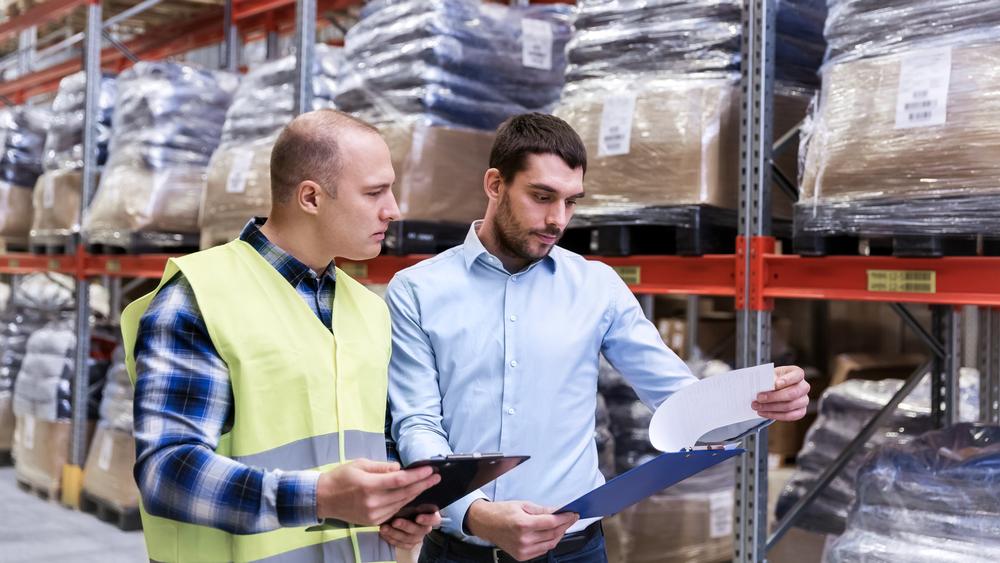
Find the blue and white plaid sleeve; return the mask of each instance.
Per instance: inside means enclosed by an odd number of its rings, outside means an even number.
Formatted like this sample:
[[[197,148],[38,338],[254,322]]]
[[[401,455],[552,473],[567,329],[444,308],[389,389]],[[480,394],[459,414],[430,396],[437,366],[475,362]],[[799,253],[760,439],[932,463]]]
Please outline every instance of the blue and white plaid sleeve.
[[[180,274],[161,289],[140,321],[135,351],[137,378],[135,390],[134,411],[137,458],[134,471],[145,509],[152,515],[221,529],[230,533],[247,534],[317,523],[316,487],[319,473],[314,471],[267,471],[245,465],[215,453],[220,437],[231,423],[233,396],[227,367],[210,339],[190,284]]]

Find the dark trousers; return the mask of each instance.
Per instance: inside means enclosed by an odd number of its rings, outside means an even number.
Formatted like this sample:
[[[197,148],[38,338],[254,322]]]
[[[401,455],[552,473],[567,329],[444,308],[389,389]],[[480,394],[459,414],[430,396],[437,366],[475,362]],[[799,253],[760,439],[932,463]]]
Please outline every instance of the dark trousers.
[[[561,555],[548,554],[534,561],[544,561],[550,563],[607,563],[607,558],[604,538],[603,534],[599,534],[592,538],[579,550]],[[447,543],[442,547],[430,540],[425,538],[418,563],[493,563],[487,559],[464,558],[449,552]],[[513,561],[508,555],[501,561]]]

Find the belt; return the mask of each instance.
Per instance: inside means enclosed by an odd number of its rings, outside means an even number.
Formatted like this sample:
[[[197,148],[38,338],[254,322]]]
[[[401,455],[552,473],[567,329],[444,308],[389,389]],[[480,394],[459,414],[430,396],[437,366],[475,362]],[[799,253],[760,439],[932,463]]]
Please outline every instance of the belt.
[[[513,563],[519,561],[497,547],[482,546],[468,543],[449,536],[437,530],[433,530],[425,537],[436,547],[463,558],[490,563]],[[549,552],[553,555],[559,556],[569,554],[578,551],[588,544],[593,538],[603,534],[601,522],[599,521],[591,524],[582,531],[567,535]],[[541,556],[527,561],[528,563],[548,561],[546,556]]]

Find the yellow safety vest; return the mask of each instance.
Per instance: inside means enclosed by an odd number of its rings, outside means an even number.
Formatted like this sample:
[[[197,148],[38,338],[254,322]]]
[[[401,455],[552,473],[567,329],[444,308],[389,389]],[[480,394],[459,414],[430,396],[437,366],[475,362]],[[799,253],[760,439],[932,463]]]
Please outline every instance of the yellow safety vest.
[[[215,452],[257,468],[287,470],[325,470],[354,459],[386,460],[384,428],[391,332],[388,309],[381,299],[338,269],[333,310],[333,333],[324,325],[285,278],[247,243],[237,240],[216,248],[169,260],[158,289],[127,306],[121,321],[129,375],[134,383],[136,377],[134,351],[139,322],[154,296],[179,271],[191,285],[213,345],[228,366],[234,399],[234,422],[231,430],[223,435]],[[288,563],[328,561],[333,562],[371,563],[395,561],[395,551],[378,536],[378,528],[346,525],[341,529],[307,533],[304,528],[285,528],[258,534],[239,535],[212,528],[149,515],[140,507],[148,553],[152,560],[167,562],[262,561]]]

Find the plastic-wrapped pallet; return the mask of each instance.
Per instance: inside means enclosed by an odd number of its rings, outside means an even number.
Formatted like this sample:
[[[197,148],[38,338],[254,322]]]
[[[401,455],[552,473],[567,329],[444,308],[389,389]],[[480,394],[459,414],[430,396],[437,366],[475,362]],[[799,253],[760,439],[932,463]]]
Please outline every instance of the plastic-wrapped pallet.
[[[338,107],[346,111],[372,113],[391,119],[398,115],[425,115],[433,125],[467,127],[492,131],[507,117],[528,111],[549,109],[560,95],[565,67],[564,47],[572,32],[572,7],[558,4],[512,7],[472,0],[377,0],[366,4],[359,21],[345,37],[346,61],[335,99]]]
[[[133,387],[126,371],[124,349],[119,345],[115,350],[112,364],[107,373],[106,381],[100,405],[100,419],[87,458],[84,472],[83,489],[86,495],[105,504],[109,504],[121,512],[138,508],[139,494],[132,472],[135,461],[135,450],[133,432]]]
[[[882,381],[850,380],[825,390],[819,404],[819,415],[807,433],[804,446],[797,456],[798,467],[781,493],[776,508],[776,516],[780,519],[806,492],[862,428],[890,399],[901,388],[903,381],[895,379],[887,379]],[[848,511],[855,498],[857,472],[865,457],[859,452],[803,513],[796,525],[812,532],[839,534],[843,532]],[[871,451],[882,445],[905,445],[919,435],[934,428],[930,415],[930,384],[926,378],[897,408],[894,413],[866,444],[865,451]],[[978,375],[963,370],[961,384],[960,418],[973,421],[978,413]]]
[[[85,92],[85,73],[81,72],[62,79],[52,106],[52,121],[45,140],[43,163],[44,172],[39,178],[35,186],[33,201],[34,214],[30,235],[33,242],[50,243],[79,232],[79,212],[82,188],[83,148],[83,131]],[[112,116],[117,95],[116,81],[113,77],[103,76],[98,89],[95,135],[97,167],[102,167],[107,160]]]
[[[601,78],[614,73],[665,72],[676,74],[699,73],[726,73],[739,70],[740,56],[742,0],[726,0],[707,2],[684,0],[579,0],[575,25],[576,31],[567,48],[569,63],[566,80],[573,82],[589,78]],[[825,0],[782,0],[777,3],[776,79],[802,85],[814,85],[818,82],[816,74],[824,56],[823,26],[826,10]]]
[[[293,119],[295,57],[287,57],[258,66],[245,76],[226,115],[221,144],[214,153],[209,164],[206,188],[203,195],[200,217],[202,249],[235,239],[250,217],[269,214],[271,201],[270,178],[270,154],[278,132]],[[316,48],[313,81],[313,109],[333,107],[335,81],[343,59],[341,49],[319,44]]]
[[[0,452],[11,452],[13,439],[15,422],[13,406],[13,395],[14,385],[24,357],[28,337],[44,324],[44,317],[34,310],[18,307],[14,307],[0,315],[0,343]]]
[[[42,170],[43,147],[50,117],[47,111],[34,108],[19,107],[0,112],[0,167],[0,235],[9,245],[26,246],[32,219],[32,192]]]
[[[833,58],[824,66],[821,101],[803,134],[802,198],[796,209],[796,230],[805,233],[844,233],[891,236],[939,234],[966,235],[990,234],[1000,228],[1000,213],[995,202],[1000,192],[1000,165],[993,156],[1000,150],[1000,43],[1000,5],[988,0],[949,2],[876,2],[872,0],[840,0],[832,2],[826,30]]]
[[[577,225],[644,222],[684,225],[689,215],[689,206],[704,205],[730,210],[737,210],[739,178],[739,77],[699,78],[665,74],[638,75],[610,75],[604,78],[576,82],[566,87],[562,101],[555,112],[577,130],[588,150],[587,197],[578,204],[574,220]],[[775,132],[788,131],[806,114],[810,91],[782,86],[775,95]],[[795,177],[796,158],[793,151],[776,159],[787,176]],[[791,216],[790,202],[775,195],[775,211],[781,215]]]
[[[226,112],[237,85],[237,78],[233,75],[174,63],[142,62],[123,73],[118,80],[119,99],[115,110],[109,158],[84,226],[87,239],[93,243],[124,247],[139,246],[168,247],[188,244],[198,231],[198,217],[209,159],[219,143]]]
[[[828,563],[887,563],[901,561],[916,563],[989,563],[1000,560],[1000,471],[1000,427],[960,424],[947,429],[927,433],[904,445],[888,445],[872,453],[857,473],[857,500],[850,514],[845,533],[830,546],[824,559]]]

